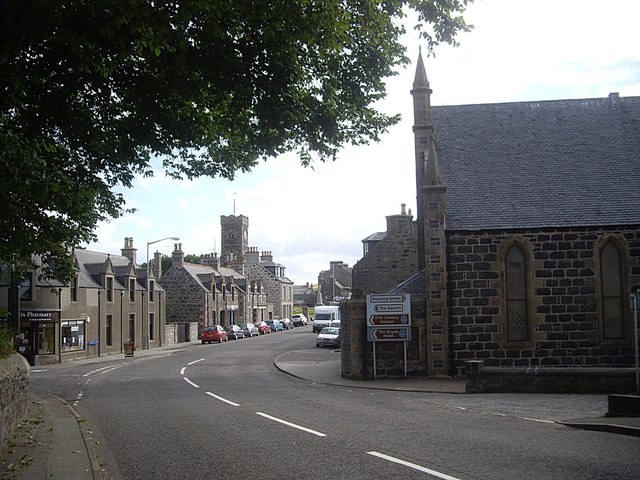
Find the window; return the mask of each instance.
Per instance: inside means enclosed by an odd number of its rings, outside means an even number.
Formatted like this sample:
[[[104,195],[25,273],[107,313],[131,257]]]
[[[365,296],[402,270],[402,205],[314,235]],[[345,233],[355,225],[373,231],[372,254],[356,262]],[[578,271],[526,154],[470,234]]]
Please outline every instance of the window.
[[[155,285],[155,281],[150,280],[149,283],[149,301],[153,302],[154,301]]]
[[[107,315],[106,316],[106,337],[105,341],[107,346],[112,346],[113,344],[113,315],[109,314]]]
[[[56,324],[49,322],[38,322],[37,326],[37,330],[38,346],[37,344],[38,351],[38,355],[54,354],[55,336],[55,328]]]
[[[62,351],[65,352],[81,350],[85,350],[85,320],[70,320],[61,322],[62,340]]]
[[[129,279],[129,297],[131,302],[135,302],[136,283],[136,279]]]
[[[154,340],[155,338],[154,325],[154,314],[152,311],[149,315],[149,338],[150,340]]]
[[[619,339],[624,338],[624,327],[622,309],[622,302],[621,261],[620,254],[616,246],[609,242],[604,247],[601,252],[600,258],[601,270],[601,288],[603,332],[604,339]]]
[[[78,300],[78,280],[77,276],[73,278],[72,278],[70,286],[70,298],[71,302],[77,302]]]
[[[113,302],[114,285],[113,278],[114,277],[106,277],[106,290],[107,302]]]
[[[512,246],[507,254],[505,267],[507,315],[507,341],[525,341],[528,339],[527,298],[526,266],[524,252],[517,246]]]
[[[19,296],[21,301],[29,301],[33,300],[32,276],[30,273],[26,278],[21,281],[19,287]]]

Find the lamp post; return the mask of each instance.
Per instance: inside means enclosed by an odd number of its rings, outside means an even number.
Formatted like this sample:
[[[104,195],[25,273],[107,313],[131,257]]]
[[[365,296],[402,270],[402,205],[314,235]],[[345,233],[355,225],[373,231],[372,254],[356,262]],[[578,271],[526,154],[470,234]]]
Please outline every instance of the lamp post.
[[[147,299],[146,304],[147,308],[146,329],[146,348],[149,349],[150,347],[150,325],[151,317],[150,308],[151,304],[150,285],[150,274],[151,270],[150,266],[151,264],[149,256],[149,249],[150,245],[166,240],[172,240],[176,241],[180,240],[179,237],[166,237],[161,239],[149,242],[148,241],[146,247],[147,269],[146,267],[147,273],[146,283],[147,291]],[[158,333],[161,335],[161,332]]]

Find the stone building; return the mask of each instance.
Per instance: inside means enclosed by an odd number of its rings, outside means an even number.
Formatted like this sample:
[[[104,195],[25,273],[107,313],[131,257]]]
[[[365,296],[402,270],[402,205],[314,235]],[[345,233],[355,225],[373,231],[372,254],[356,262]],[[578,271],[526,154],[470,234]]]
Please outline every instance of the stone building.
[[[286,277],[286,268],[280,264],[273,261],[273,257],[271,252],[267,251],[259,253],[254,247],[250,247],[245,256],[245,262],[242,267],[248,281],[262,285],[266,294],[268,302],[272,309],[267,311],[268,318],[290,318],[293,312],[293,282]]]
[[[249,219],[245,215],[235,215],[221,216],[221,264],[226,267],[234,269],[244,277],[249,285],[253,285],[256,291],[266,295],[266,304],[261,303],[259,307],[253,309],[253,315],[261,320],[275,318],[285,318],[291,316],[293,308],[293,282],[286,277],[286,268],[273,260],[272,252],[266,251],[261,253],[254,247],[249,247],[248,240]]]
[[[468,361],[480,362],[486,372],[509,372],[527,377],[516,389],[554,389],[549,383],[526,376],[532,373],[548,378],[566,371],[576,385],[580,376],[595,374],[599,383],[591,388],[616,389],[607,380],[629,373],[634,362],[633,315],[628,297],[640,288],[640,97],[621,98],[617,93],[605,98],[431,107],[431,87],[420,55],[413,86],[417,213],[418,272],[387,293],[412,293],[413,339],[409,345],[408,366],[411,374],[442,375],[465,375]],[[366,343],[362,296],[346,305],[349,329],[343,336],[343,376],[354,378],[371,376],[371,344]],[[381,348],[382,373],[398,374],[397,342]],[[589,389],[587,380],[579,388]]]
[[[20,338],[19,351],[34,365],[54,364],[124,352],[124,342],[132,342],[136,350],[162,346],[165,342],[166,297],[165,292],[152,275],[147,281],[147,271],[137,265],[135,246],[131,237],[126,237],[120,256],[77,248],[73,253],[78,272],[69,286],[58,281],[39,278],[39,269],[34,270],[19,286]],[[8,306],[10,284],[4,268],[0,287],[0,307]]]
[[[416,230],[411,213],[406,211],[406,207],[403,203],[400,214],[386,216],[387,226],[387,232],[378,232],[368,237],[363,240],[363,256],[354,266],[352,272],[353,290],[359,290],[362,294],[383,293],[394,287],[418,271],[417,238]]]
[[[318,278],[319,294],[324,304],[329,305],[333,303],[342,301],[351,298],[351,293],[353,280],[352,273],[352,267],[342,261],[331,261],[329,269],[320,272]]]
[[[246,309],[248,305],[253,305],[256,310],[265,304],[265,297],[254,284],[248,292],[246,279],[235,270],[218,265],[217,257],[207,256],[201,257],[202,263],[196,264],[185,262],[181,243],[177,243],[172,254],[172,265],[163,275],[160,281],[167,293],[167,301],[168,305],[167,322],[187,326],[193,322],[197,322],[199,331],[208,326],[217,324],[222,325],[242,324],[250,320],[254,315]]]

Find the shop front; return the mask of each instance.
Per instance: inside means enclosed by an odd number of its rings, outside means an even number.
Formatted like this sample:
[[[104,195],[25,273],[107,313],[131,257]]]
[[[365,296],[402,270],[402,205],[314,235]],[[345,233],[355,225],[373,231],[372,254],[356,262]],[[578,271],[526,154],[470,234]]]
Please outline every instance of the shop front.
[[[22,310],[20,313],[20,332],[19,337],[18,352],[27,358],[29,364],[33,366],[60,363],[60,349],[55,346],[59,344],[58,340],[60,321],[60,311],[56,310]]]

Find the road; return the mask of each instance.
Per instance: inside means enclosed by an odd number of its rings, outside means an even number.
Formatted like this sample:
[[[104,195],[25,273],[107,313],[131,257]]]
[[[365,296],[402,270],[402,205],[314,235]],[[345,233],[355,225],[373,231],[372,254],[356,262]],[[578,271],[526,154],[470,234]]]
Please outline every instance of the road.
[[[38,370],[32,375],[31,387],[36,392],[52,392],[76,407],[91,428],[100,460],[106,471],[105,478],[126,479],[332,479],[566,479],[640,479],[640,438],[571,429],[546,420],[496,415],[491,407],[509,396],[432,394],[345,388],[316,384],[286,375],[275,368],[273,361],[278,354],[307,348],[316,352],[310,326],[264,336],[214,345],[194,345],[142,358]],[[338,355],[327,348],[321,354]]]

